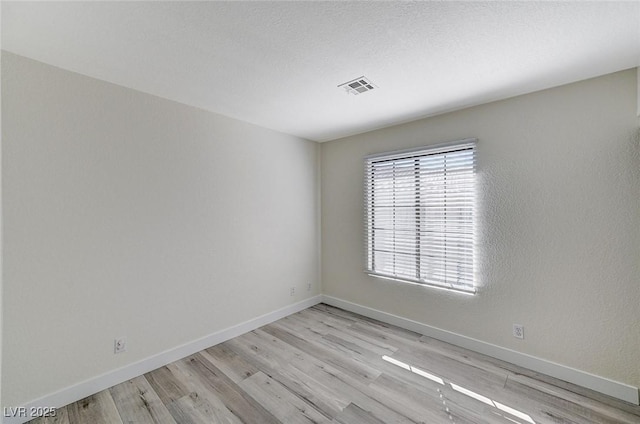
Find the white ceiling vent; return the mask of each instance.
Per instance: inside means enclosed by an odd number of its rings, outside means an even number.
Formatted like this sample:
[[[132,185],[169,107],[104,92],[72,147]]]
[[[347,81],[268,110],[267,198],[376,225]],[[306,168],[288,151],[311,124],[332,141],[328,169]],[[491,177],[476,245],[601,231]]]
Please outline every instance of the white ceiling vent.
[[[342,88],[348,93],[356,95],[369,91],[373,90],[377,88],[371,81],[371,80],[363,76],[352,80],[338,85],[338,88]]]

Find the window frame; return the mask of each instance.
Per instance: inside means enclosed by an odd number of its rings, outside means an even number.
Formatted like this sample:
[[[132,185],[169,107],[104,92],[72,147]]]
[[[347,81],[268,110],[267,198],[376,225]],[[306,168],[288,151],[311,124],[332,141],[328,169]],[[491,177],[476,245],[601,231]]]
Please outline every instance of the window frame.
[[[472,295],[477,293],[476,252],[476,215],[477,201],[476,197],[477,175],[476,170],[477,138],[467,138],[465,139],[408,149],[373,154],[364,157],[364,218],[365,240],[365,273],[373,277],[381,278]],[[420,242],[423,231],[421,226],[424,219],[420,202],[429,184],[419,179],[424,167],[420,160],[427,157],[437,160],[437,156],[443,156],[442,175],[444,181],[443,198],[436,198],[444,203],[445,217],[443,226],[446,228],[448,221],[454,226],[460,222],[454,218],[446,220],[447,173],[446,155],[471,150],[470,165],[464,170],[472,176],[471,189],[467,189],[465,200],[472,202],[468,210],[464,209],[470,216],[465,223],[470,229],[466,236],[464,247],[471,251],[460,258],[456,254],[456,259],[465,264],[471,271],[466,270],[464,283],[459,284],[447,279],[447,271],[444,272],[444,281],[435,282],[421,277],[421,262],[430,259],[421,251]],[[415,197],[416,201],[415,216],[416,221],[414,235],[416,240],[415,263],[416,275],[381,272],[375,265],[375,253],[383,249],[376,250],[374,244],[376,240],[375,232],[382,230],[375,226],[375,183],[381,184],[382,179],[375,181],[375,163],[394,162],[394,169],[396,163],[408,163],[415,159]],[[396,206],[395,205],[396,189],[395,185],[398,178],[393,171],[393,181],[394,186],[392,190],[394,199],[393,214],[394,230],[383,229],[392,233],[394,238],[392,255],[395,264],[396,256],[403,254],[411,258],[413,256],[396,250],[395,243],[396,232],[395,223]],[[443,259],[433,259],[430,266],[441,266]],[[461,273],[453,273],[459,281]],[[411,187],[411,182],[408,186],[404,179],[404,188]],[[446,265],[447,259],[445,246],[444,261]],[[451,191],[460,187],[453,185]],[[448,231],[444,229],[445,241]],[[405,178],[408,174],[405,169]],[[383,241],[389,242],[389,238]]]

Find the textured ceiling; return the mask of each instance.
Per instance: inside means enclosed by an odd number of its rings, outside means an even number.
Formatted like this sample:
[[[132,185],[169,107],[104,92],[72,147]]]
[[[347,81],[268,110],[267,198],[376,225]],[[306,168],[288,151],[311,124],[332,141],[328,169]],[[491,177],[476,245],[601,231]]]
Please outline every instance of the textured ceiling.
[[[2,2],[2,49],[80,73],[308,139],[324,141],[448,111],[580,80],[640,65],[640,2],[224,2]],[[379,87],[356,97],[336,87],[363,74]]]

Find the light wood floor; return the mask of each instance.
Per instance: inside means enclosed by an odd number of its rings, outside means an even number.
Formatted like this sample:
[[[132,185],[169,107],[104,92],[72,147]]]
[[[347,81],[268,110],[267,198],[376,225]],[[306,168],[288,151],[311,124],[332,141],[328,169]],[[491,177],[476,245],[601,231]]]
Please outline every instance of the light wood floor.
[[[60,409],[55,418],[40,419],[32,422],[69,424],[130,423],[349,423],[425,423],[429,424],[450,423],[577,423],[640,423],[640,408],[569,384],[408,331],[335,308],[321,304],[101,392]]]

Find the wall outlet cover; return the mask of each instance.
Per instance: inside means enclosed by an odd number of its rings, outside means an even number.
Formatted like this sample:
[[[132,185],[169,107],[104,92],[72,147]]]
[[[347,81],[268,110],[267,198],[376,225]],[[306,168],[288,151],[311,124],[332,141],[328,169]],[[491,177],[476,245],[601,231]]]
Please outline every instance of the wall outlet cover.
[[[520,339],[524,339],[524,326],[517,324],[513,324],[513,336]]]
[[[126,351],[126,340],[123,338],[117,338],[115,339],[114,340],[114,354],[122,353]]]

